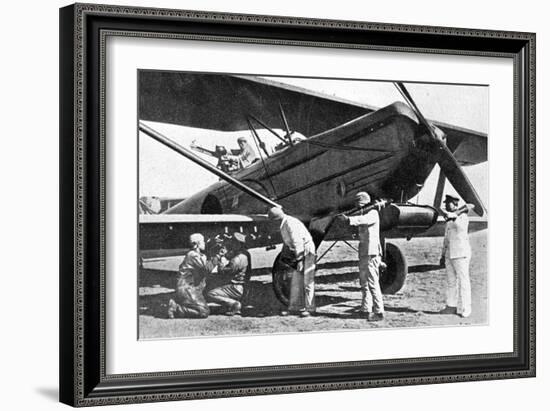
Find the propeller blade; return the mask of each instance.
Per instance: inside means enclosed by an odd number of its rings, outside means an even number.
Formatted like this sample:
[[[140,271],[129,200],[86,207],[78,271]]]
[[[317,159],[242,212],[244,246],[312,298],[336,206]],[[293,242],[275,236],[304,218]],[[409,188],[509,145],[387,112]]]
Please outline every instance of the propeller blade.
[[[462,169],[458,162],[453,155],[444,142],[440,141],[440,156],[438,162],[441,169],[453,187],[466,203],[474,204],[474,210],[479,216],[483,216],[485,211],[482,202],[475,189]]]
[[[394,82],[394,84],[403,97],[415,113],[418,118],[420,124],[426,128],[428,133],[432,137],[432,141],[437,145],[438,155],[438,164],[445,175],[454,188],[466,203],[470,203],[474,205],[474,210],[479,216],[483,216],[485,211],[480,198],[475,189],[462,169],[460,165],[444,141],[443,136],[438,136],[437,132],[443,133],[440,129],[436,131],[433,125],[429,123],[423,115],[403,83],[399,82]]]

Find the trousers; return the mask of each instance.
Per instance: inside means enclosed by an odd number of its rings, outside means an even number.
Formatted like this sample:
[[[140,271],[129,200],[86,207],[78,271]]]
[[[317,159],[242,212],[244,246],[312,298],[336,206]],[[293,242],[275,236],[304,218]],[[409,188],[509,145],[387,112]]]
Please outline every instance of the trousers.
[[[203,292],[205,285],[205,280],[201,281],[198,285],[194,285],[191,275],[180,275],[177,282],[176,291],[174,299],[177,304],[177,310],[174,314],[178,317],[189,318],[206,318],[210,313],[209,308],[203,294]]]
[[[450,258],[448,253],[445,258],[447,281],[446,303],[448,306],[457,308],[457,313],[465,317],[469,316],[471,313],[471,286],[469,272],[470,257],[454,258]]]
[[[315,253],[309,252],[304,253],[304,268],[303,272],[297,271],[297,270],[292,273],[290,288],[289,311],[299,311],[306,310],[311,312],[315,311],[314,293],[315,279],[315,267],[316,257]]]
[[[362,299],[361,310],[367,312],[384,313],[384,308],[383,297],[379,281],[379,268],[381,261],[381,256],[377,255],[360,255],[359,260],[359,277]]]
[[[208,300],[221,304],[227,308],[229,308],[234,304],[241,301],[244,291],[244,286],[241,284],[231,284],[233,283],[219,287],[215,288],[209,291],[206,296]]]

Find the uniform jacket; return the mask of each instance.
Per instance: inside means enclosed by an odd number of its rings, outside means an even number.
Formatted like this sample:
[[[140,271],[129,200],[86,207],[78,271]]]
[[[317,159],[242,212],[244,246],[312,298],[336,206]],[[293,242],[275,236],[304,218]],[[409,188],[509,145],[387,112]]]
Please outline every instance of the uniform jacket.
[[[239,156],[240,161],[241,163],[241,167],[244,168],[248,166],[258,159],[258,156],[255,151],[249,143],[247,142]]]
[[[251,271],[250,266],[250,256],[248,252],[240,251],[233,257],[231,259],[227,265],[219,270],[221,275],[226,276],[231,276],[231,283],[244,285],[249,280]]]
[[[180,278],[181,282],[187,283],[189,285],[200,286],[204,287],[206,277],[214,270],[215,266],[213,263],[208,261],[205,255],[196,250],[191,250],[186,255],[179,267]]]
[[[469,220],[467,214],[461,214],[455,218],[447,221],[445,229],[445,232],[442,255],[448,255],[451,259],[456,258],[471,257],[471,251],[468,234],[468,226]]]
[[[367,255],[374,256],[381,255],[380,232],[380,221],[378,212],[373,209],[363,215],[349,217],[350,225],[358,227],[360,241],[359,248],[359,255]]]
[[[280,230],[284,245],[296,258],[298,260],[303,259],[306,253],[315,254],[315,247],[311,235],[305,226],[301,221],[294,217],[286,215],[281,222]]]

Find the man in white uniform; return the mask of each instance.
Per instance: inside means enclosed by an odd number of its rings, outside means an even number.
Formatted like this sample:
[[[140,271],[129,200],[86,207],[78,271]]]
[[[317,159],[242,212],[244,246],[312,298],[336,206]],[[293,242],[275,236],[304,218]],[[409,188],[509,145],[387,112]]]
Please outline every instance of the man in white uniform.
[[[237,141],[239,146],[241,150],[240,154],[237,156],[240,162],[241,169],[247,167],[256,161],[259,157],[254,149],[248,141],[246,137],[239,137]]]
[[[473,205],[467,204],[459,209],[458,206],[459,198],[450,195],[446,195],[445,202],[446,211],[442,211],[447,221],[446,226],[441,258],[445,265],[447,278],[446,307],[439,313],[448,314],[457,314],[465,318],[470,316],[471,312],[471,288],[469,272],[469,266],[471,255],[471,250],[468,235],[468,211],[473,208]]]
[[[357,226],[360,240],[359,247],[359,276],[362,299],[360,311],[366,314],[368,321],[379,321],[384,319],[384,308],[383,297],[379,282],[379,269],[382,262],[382,250],[380,242],[380,221],[378,211],[374,208],[364,214],[349,217],[344,215],[341,217],[348,222],[352,226]],[[365,192],[358,192],[355,198],[356,207],[366,207],[371,201],[370,195]]]
[[[282,257],[288,261],[292,261],[296,263],[296,270],[292,276],[288,311],[292,313],[298,313],[303,317],[307,317],[315,312],[314,293],[314,283],[316,254],[315,245],[309,232],[303,223],[296,218],[286,215],[280,207],[274,207],[268,210],[268,217],[280,222],[280,230],[283,241]]]

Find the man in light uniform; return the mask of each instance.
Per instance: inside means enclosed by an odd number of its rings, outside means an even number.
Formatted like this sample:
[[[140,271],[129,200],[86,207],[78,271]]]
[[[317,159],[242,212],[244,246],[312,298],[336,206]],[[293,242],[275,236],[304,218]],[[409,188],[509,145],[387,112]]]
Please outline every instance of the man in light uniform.
[[[467,204],[459,209],[458,206],[459,198],[447,194],[444,202],[446,210],[442,212],[447,221],[445,229],[445,233],[441,258],[441,262],[445,264],[447,277],[446,307],[439,313],[446,314],[457,314],[465,318],[470,316],[471,312],[471,288],[469,272],[469,265],[471,257],[471,251],[468,234],[468,228],[469,220],[467,214],[469,210],[473,208],[473,205]]]
[[[382,250],[380,242],[380,221],[378,212],[375,208],[364,214],[349,217],[344,215],[341,217],[348,222],[352,226],[357,226],[360,240],[359,247],[359,276],[362,299],[360,311],[366,314],[369,321],[379,321],[384,319],[384,308],[383,297],[379,282],[379,269],[382,262]],[[365,192],[358,192],[355,197],[355,205],[358,207],[366,207],[371,201],[369,194]]]
[[[314,293],[314,284],[316,253],[314,242],[309,232],[303,223],[296,218],[286,215],[280,207],[274,207],[269,209],[268,214],[269,218],[273,220],[280,221],[280,230],[283,242],[282,258],[296,263],[296,270],[292,276],[288,311],[292,313],[299,313],[300,316],[307,317],[315,312]],[[288,312],[282,312],[283,316]]]
[[[206,283],[206,277],[218,266],[220,257],[216,256],[209,262],[206,256],[203,252],[205,249],[205,243],[203,235],[199,233],[194,233],[189,238],[192,248],[186,255],[179,267],[179,276],[177,281],[176,292],[174,299],[170,299],[168,305],[168,318],[182,317],[189,318],[206,318],[210,313],[206,300],[203,293]]]
[[[240,167],[243,168],[247,167],[259,159],[259,157],[253,147],[251,146],[246,137],[238,137],[237,141],[241,151],[235,158],[238,158]]]

